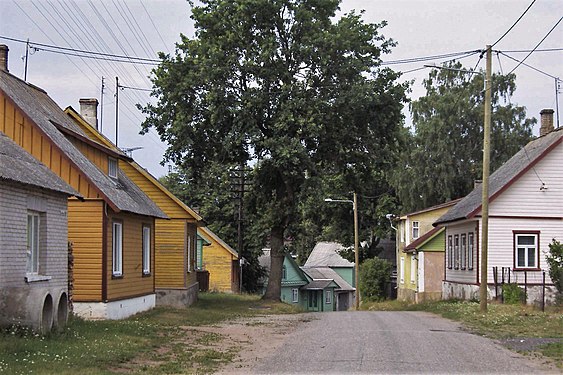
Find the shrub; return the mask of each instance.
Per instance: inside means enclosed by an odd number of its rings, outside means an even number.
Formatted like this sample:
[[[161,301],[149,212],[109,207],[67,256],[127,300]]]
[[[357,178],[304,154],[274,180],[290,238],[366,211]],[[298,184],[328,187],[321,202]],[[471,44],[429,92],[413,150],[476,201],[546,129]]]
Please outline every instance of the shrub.
[[[525,298],[525,292],[515,283],[509,283],[507,284],[503,284],[502,288],[503,294],[503,299],[504,303],[509,304],[516,304],[523,303]]]
[[[392,267],[391,263],[385,260],[376,257],[365,260],[360,266],[360,290],[362,298],[366,301],[376,301],[384,299],[385,295],[385,284],[390,282]]]
[[[563,293],[563,244],[553,238],[553,242],[549,246],[549,254],[546,255],[546,260],[549,266],[549,274],[551,279],[555,285],[558,292],[561,294]]]

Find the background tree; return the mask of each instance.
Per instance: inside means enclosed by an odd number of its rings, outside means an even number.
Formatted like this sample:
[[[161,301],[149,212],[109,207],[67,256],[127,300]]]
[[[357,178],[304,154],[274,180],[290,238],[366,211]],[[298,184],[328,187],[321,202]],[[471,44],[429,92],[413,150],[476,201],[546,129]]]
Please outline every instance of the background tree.
[[[347,183],[347,191],[358,191],[364,176],[396,150],[402,121],[401,109],[407,87],[396,82],[398,76],[394,71],[379,68],[381,53],[387,53],[394,44],[378,32],[386,24],[367,24],[355,13],[336,18],[339,0],[206,0],[191,9],[196,31],[193,40],[183,35],[175,56],[161,56],[163,61],[153,74],[154,94],[158,99],[157,105],[149,105],[143,109],[148,116],[143,125],[145,130],[153,126],[169,146],[165,157],[183,168],[188,178],[198,182],[210,163],[239,165],[253,163],[254,168],[251,206],[257,208],[256,226],[267,229],[271,250],[271,266],[267,291],[264,298],[279,300],[283,259],[287,230],[299,215],[298,208],[309,179],[336,176]]]
[[[431,71],[424,83],[426,95],[411,103],[410,109],[412,114],[414,131],[409,142],[412,146],[404,151],[401,164],[393,178],[398,196],[406,212],[410,212],[464,196],[473,189],[474,181],[482,177],[483,112],[484,95],[483,75],[479,74],[472,75],[462,72],[442,69]],[[516,87],[514,74],[506,76],[493,74],[492,79],[491,171],[495,170],[518,151],[531,139],[533,126],[536,122],[535,118],[527,119],[525,108],[511,103],[510,99]],[[449,68],[462,69],[460,62],[452,62],[444,65]]]
[[[376,257],[366,260],[360,267],[360,277],[362,281],[360,285],[360,291],[362,298],[366,301],[377,301],[385,298],[386,285],[389,284],[391,280],[391,273],[392,267],[391,263],[385,260]]]

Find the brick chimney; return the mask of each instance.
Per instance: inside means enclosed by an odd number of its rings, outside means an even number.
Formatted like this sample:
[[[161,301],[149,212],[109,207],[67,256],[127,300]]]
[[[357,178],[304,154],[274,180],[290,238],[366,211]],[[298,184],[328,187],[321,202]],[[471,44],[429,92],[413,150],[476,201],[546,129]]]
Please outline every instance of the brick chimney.
[[[0,47],[0,69],[6,72],[8,72],[8,55],[9,49],[7,45],[1,44]]]
[[[540,132],[540,136],[543,136],[554,130],[554,126],[553,119],[554,110],[552,109],[544,109],[540,111],[541,119]]]
[[[97,114],[98,100],[95,98],[84,98],[79,100],[80,108],[80,114],[90,125],[94,127],[98,130],[98,123]]]

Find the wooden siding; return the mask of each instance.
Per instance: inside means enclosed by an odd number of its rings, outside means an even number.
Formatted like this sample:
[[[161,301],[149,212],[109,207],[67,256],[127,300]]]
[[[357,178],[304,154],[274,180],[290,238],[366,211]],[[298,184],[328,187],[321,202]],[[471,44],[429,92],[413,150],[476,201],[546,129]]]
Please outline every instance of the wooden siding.
[[[528,171],[516,181],[511,186],[490,203],[489,216],[548,217],[563,219],[563,171],[561,167],[563,164],[563,144],[560,144],[534,166],[534,168]],[[546,189],[540,191],[542,180]]]
[[[152,182],[128,162],[127,161],[119,160],[119,166],[124,173],[152,200],[153,200],[164,213],[171,218],[194,219],[187,212]]]
[[[102,170],[104,174],[108,175],[108,154],[99,149],[92,146],[80,140],[71,137],[67,137],[72,144],[85,156],[94,164],[100,169]]]
[[[232,271],[232,262],[235,258],[230,252],[221,246],[218,242],[211,238],[210,239],[212,244],[203,248],[203,268],[210,272],[209,281],[209,288],[211,291],[228,292],[233,292],[232,287],[232,282],[233,278]]]
[[[104,203],[100,200],[89,200],[85,202],[81,202],[75,199],[70,199],[68,203],[68,210],[69,214],[68,223],[68,236],[74,247],[74,298],[76,302],[85,301],[101,301],[102,297],[102,240],[103,236],[102,223],[102,219]]]
[[[154,273],[147,275],[143,275],[142,268],[142,231],[143,225],[149,225],[151,229],[151,271],[155,269],[154,258],[154,235],[155,231],[154,218],[145,216],[128,213],[114,213],[109,210],[107,222],[107,240],[106,244],[107,248],[106,256],[107,268],[107,301],[122,299],[150,294],[154,293]],[[122,276],[117,278],[112,275],[113,268],[112,265],[112,224],[114,220],[122,222],[123,239]]]
[[[44,136],[36,125],[30,120],[2,93],[0,93],[0,130],[49,168],[86,198],[100,198],[99,193],[94,186],[89,183],[87,178],[76,168],[70,163],[69,159],[58,150],[58,148],[51,144],[51,140]]]
[[[445,232],[446,246],[448,242],[448,236],[452,235],[452,242],[455,235],[461,236],[461,234],[475,233],[474,239],[475,239],[473,254],[473,270],[465,269],[454,269],[453,266],[450,270],[446,265],[446,281],[466,283],[471,283],[473,284],[477,282],[477,274],[479,267],[480,257],[477,256],[477,251],[480,247],[480,237],[475,232],[476,226],[476,221],[471,221],[456,225],[448,225]],[[446,248],[445,256],[448,256]],[[452,253],[452,260],[454,257]]]
[[[185,220],[179,219],[164,220],[162,219],[156,219],[156,271],[155,275],[157,288],[182,288],[186,287],[186,251],[186,247]]]

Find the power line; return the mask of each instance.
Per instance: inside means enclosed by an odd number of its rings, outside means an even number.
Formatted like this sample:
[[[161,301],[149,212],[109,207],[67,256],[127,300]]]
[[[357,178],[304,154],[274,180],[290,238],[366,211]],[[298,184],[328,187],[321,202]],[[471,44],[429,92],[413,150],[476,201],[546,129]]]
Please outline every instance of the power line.
[[[516,25],[523,17],[527,12],[533,5],[536,1],[537,0],[533,0],[532,2],[520,16],[506,32],[495,42],[493,44],[491,47],[492,48],[504,38]]]
[[[539,69],[532,66],[507,54],[502,51],[498,51],[498,53],[518,63],[523,65],[540,73],[554,79],[558,79],[559,78]]]
[[[548,32],[538,43],[526,56],[523,60],[518,63],[508,74],[510,74],[516,70],[520,65],[524,63],[524,62],[541,44],[551,33],[558,25],[561,21],[563,17],[560,17],[560,18],[556,23]]]
[[[150,14],[143,3],[142,0],[139,0],[144,10],[152,24],[163,44],[167,50],[169,54],[171,53],[167,45],[155,24]]]

